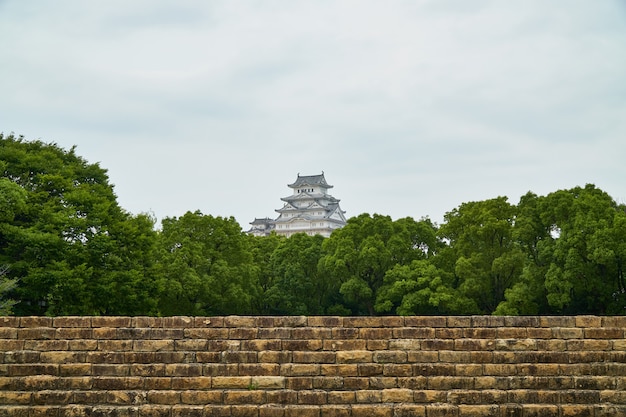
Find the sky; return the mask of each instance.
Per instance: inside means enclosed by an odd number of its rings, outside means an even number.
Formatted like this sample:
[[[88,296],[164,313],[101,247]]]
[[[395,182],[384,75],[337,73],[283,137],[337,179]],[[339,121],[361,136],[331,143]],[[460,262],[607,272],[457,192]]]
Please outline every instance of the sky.
[[[626,203],[626,0],[386,0],[239,0],[110,0],[104,1],[62,0],[0,0],[0,131],[60,145],[107,169],[120,205],[132,214],[150,213],[158,220],[197,210],[214,216],[235,217],[245,230],[255,217],[275,217],[297,176],[324,173],[348,218],[363,213],[430,219],[440,224],[445,214],[463,203],[505,196],[515,205],[529,190],[539,195],[592,183],[621,203]]]

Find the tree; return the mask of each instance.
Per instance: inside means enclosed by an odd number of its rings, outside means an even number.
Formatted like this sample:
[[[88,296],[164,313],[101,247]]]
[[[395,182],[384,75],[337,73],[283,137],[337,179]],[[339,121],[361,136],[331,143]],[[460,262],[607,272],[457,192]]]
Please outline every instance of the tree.
[[[165,218],[162,222],[162,231],[159,237],[160,253],[158,257],[159,265],[164,277],[164,291],[160,301],[160,311],[166,315],[200,315],[249,314],[252,310],[254,301],[259,288],[255,280],[258,276],[252,263],[252,256],[249,245],[249,241],[234,218],[213,217],[197,211],[187,213],[180,217]]]
[[[142,215],[134,217],[122,210],[119,206],[105,170],[94,164],[90,164],[75,153],[75,148],[67,151],[54,144],[47,144],[40,141],[27,141],[22,137],[0,135],[0,205],[11,205],[0,220],[0,261],[11,265],[11,276],[18,279],[15,310],[16,314],[147,314],[151,312],[158,290],[155,279],[144,272],[150,267],[149,253],[139,255],[144,251],[150,251],[149,246],[137,247],[137,241],[149,241],[154,233],[151,218]],[[138,265],[136,256],[143,257],[143,263]]]
[[[15,301],[11,299],[6,297],[5,295],[11,292],[16,286],[17,281],[14,279],[9,279],[5,276],[9,268],[5,266],[0,266],[0,316],[6,316],[12,314],[12,308],[15,304]]]
[[[437,244],[435,228],[427,218],[418,222],[409,218],[401,219],[395,222],[388,216],[364,214],[349,219],[345,227],[335,231],[323,244],[324,255],[319,262],[321,272],[340,284],[339,291],[343,298],[345,307],[349,308],[352,314],[375,314],[376,294],[383,284],[384,277],[387,271],[395,265],[406,265],[414,260],[425,259],[435,251]]]
[[[450,258],[445,264],[455,269],[451,270],[455,277],[455,286],[463,296],[475,300],[478,311],[470,311],[466,313],[492,313],[503,299],[506,291],[519,281],[525,260],[523,252],[513,238],[513,226],[515,219],[516,207],[508,203],[506,196],[497,198],[483,201],[465,203],[445,215],[445,222],[439,229],[441,238],[449,243],[449,249],[442,254]]]
[[[328,279],[318,273],[318,262],[321,256],[322,243],[325,239],[320,235],[310,236],[304,233],[297,233],[286,239],[282,240],[271,255],[272,276],[272,283],[264,295],[270,314],[309,315],[319,315],[325,313],[331,296],[328,292]]]
[[[380,313],[392,313],[404,315],[462,314],[472,310],[475,305],[473,301],[462,295],[448,282],[446,274],[435,266],[428,260],[413,260],[410,265],[396,265],[385,274],[384,284],[378,292],[376,302],[376,311]]]
[[[253,270],[255,275],[254,279],[258,286],[258,291],[253,301],[253,311],[257,314],[271,314],[272,309],[268,302],[268,300],[265,296],[266,293],[274,283],[274,278],[271,260],[275,249],[287,238],[273,233],[268,236],[256,236],[248,235],[250,251],[252,256]]]
[[[622,267],[626,250],[626,215],[623,206],[618,206],[609,195],[589,183],[584,187],[577,187],[567,190],[559,190],[542,197],[529,193],[520,200],[515,229],[516,236],[527,257],[521,280],[504,295],[506,299],[497,309],[497,314],[624,314],[626,289]]]

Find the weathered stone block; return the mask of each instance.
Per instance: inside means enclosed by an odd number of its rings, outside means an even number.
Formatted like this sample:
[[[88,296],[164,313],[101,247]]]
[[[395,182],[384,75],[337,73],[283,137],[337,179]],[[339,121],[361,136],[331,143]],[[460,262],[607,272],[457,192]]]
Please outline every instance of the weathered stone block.
[[[228,316],[224,318],[224,326],[234,328],[253,328],[257,327],[257,318],[252,316]]]
[[[281,364],[280,369],[280,376],[315,376],[320,375],[321,370],[321,366],[317,364],[296,364],[291,363],[287,364]]]
[[[266,402],[266,392],[262,390],[258,390],[251,386],[246,390],[225,390],[223,397],[224,404],[262,404]]]
[[[221,353],[222,362],[227,363],[254,363],[258,362],[258,352],[254,351],[226,351]]]
[[[343,317],[333,316],[309,316],[308,319],[308,325],[312,327],[327,327],[331,328],[336,327],[342,327],[343,323]]]
[[[258,332],[258,328],[255,327],[251,328],[244,328],[239,327],[235,328],[230,328],[228,334],[228,338],[232,340],[237,340],[256,339]]]
[[[297,404],[297,391],[293,390],[281,389],[283,390],[269,391],[266,394],[267,402],[271,404]]]
[[[96,328],[114,328],[131,327],[132,320],[138,320],[140,317],[130,318],[132,317],[110,316],[95,316],[91,318],[91,327]],[[151,327],[149,326],[140,326],[143,327]],[[154,317],[149,319],[155,319]]]
[[[555,327],[551,329],[553,333],[553,338],[560,339],[581,339],[584,337],[584,333],[585,329],[573,327]]]
[[[358,372],[358,376],[379,376],[383,374],[383,364],[366,363],[358,364],[357,367]]]
[[[261,376],[276,376],[280,375],[280,365],[272,363],[240,363],[238,369],[240,375]]]
[[[193,327],[205,328],[208,327],[224,327],[224,317],[194,317],[193,323]]]
[[[389,339],[368,339],[366,345],[366,349],[369,350],[375,351],[376,350],[387,350],[389,347]]]
[[[281,346],[283,350],[292,351],[314,351],[321,350],[323,346],[323,341],[319,340],[282,340]]]
[[[257,417],[259,410],[259,405],[232,405],[230,408],[230,416],[235,417]]]
[[[431,338],[435,338],[435,329],[427,327],[401,327],[392,329],[392,335],[394,338],[405,339],[413,338],[414,339]]]
[[[282,343],[280,339],[255,339],[253,340],[241,340],[240,345],[242,350],[255,351],[259,352],[262,351],[273,351],[281,349]]]
[[[433,363],[438,361],[439,355],[437,351],[426,351],[422,350],[420,351],[407,351],[407,362],[412,363]]]
[[[400,404],[394,406],[394,417],[426,417],[426,408],[424,405],[410,404]]]
[[[404,319],[404,325],[408,327],[417,327],[434,328],[447,327],[447,320],[445,316],[405,316]]]
[[[501,316],[472,316],[472,327],[477,328],[503,327],[505,327],[505,317]]]
[[[414,369],[413,365],[409,364],[385,364],[383,367],[383,376],[406,377],[413,376]]]
[[[357,339],[359,336],[359,330],[360,329],[356,328],[333,327],[331,330],[332,338],[336,340],[349,339]]]
[[[344,389],[349,390],[364,390],[369,388],[369,377],[345,377],[344,380]]]
[[[321,375],[328,376],[359,376],[359,367],[362,364],[323,364],[320,369]]]
[[[173,405],[181,403],[181,395],[180,391],[174,390],[152,390],[147,392],[147,399],[150,403],[157,404],[168,404]]]
[[[369,351],[363,351],[356,350],[352,351],[340,351],[336,352],[336,363],[369,363],[373,361],[373,352]]]
[[[317,363],[321,364],[326,363],[335,363],[336,357],[335,359],[336,354],[333,352],[324,351],[320,352],[303,352],[295,351],[292,355],[292,359],[294,363]]]
[[[275,351],[262,351],[258,353],[258,362],[263,363],[276,363],[274,364],[288,363],[292,361],[292,352],[286,351]]]
[[[594,417],[594,406],[590,405],[567,405],[561,405],[560,408],[561,412],[560,417]]]
[[[20,319],[20,317],[14,316],[0,316],[0,327],[10,327],[15,328],[19,327]]]
[[[194,339],[202,339],[213,340],[228,339],[229,329],[225,328],[215,328],[211,327],[209,328],[184,328],[183,334],[185,338]]]
[[[253,376],[251,380],[251,386],[257,389],[284,389],[286,386],[286,378],[281,376]]]
[[[259,408],[259,417],[284,417],[284,407],[274,404],[267,404],[265,405],[261,405]]]
[[[559,417],[559,407],[555,405],[541,404],[523,404],[522,407],[524,417]]]
[[[428,417],[451,417],[449,416],[457,417],[459,411],[458,406],[447,404],[443,404],[430,404],[426,405],[426,413]]]
[[[386,405],[373,405],[357,404],[352,406],[352,417],[393,417],[393,407]]]
[[[527,327],[500,327],[502,328],[497,328],[496,337],[502,339],[518,339],[527,338],[528,336]]]
[[[494,350],[496,346],[495,339],[456,339],[454,345],[454,350],[471,351],[485,351]]]
[[[85,362],[87,355],[85,352],[61,351],[48,351],[42,352],[39,356],[39,360],[43,363],[66,363]]]
[[[442,403],[446,401],[447,397],[447,391],[433,390],[428,389],[424,390],[418,390],[414,391],[414,403],[424,403],[428,404],[437,403]]]
[[[299,406],[287,406],[285,409],[285,417],[319,417],[321,410],[320,406],[308,405],[303,405]]]
[[[313,378],[309,377],[291,377],[286,379],[286,388],[290,390],[297,390],[295,391],[313,389]]]
[[[479,364],[474,364],[462,362],[455,364],[455,375],[460,376],[483,376],[483,366]]]
[[[382,327],[384,326],[384,322],[382,317],[378,317],[370,316],[364,317],[361,316],[357,317],[343,317],[343,328],[371,328]]]
[[[59,375],[59,364],[9,364],[7,371],[8,376],[14,377],[18,376],[41,375]]]
[[[447,319],[447,327],[453,328],[454,327],[461,327],[465,328],[472,327],[472,317],[468,316],[448,316]]]
[[[194,363],[196,364],[167,364],[165,367],[165,376],[178,377],[196,377],[202,375],[202,364]]]
[[[427,377],[421,376],[415,376],[411,377],[398,377],[397,379],[398,383],[397,384],[398,388],[403,388],[415,390],[422,390],[427,388],[427,384],[428,380]]]
[[[470,405],[462,404],[458,406],[458,413],[459,417],[500,417],[500,408],[496,405]]]
[[[99,341],[90,339],[80,339],[76,340],[68,340],[68,349],[74,351],[80,351],[97,350]]]
[[[453,363],[458,364],[469,364],[471,361],[471,353],[468,351],[457,351],[443,350],[439,352],[439,359],[438,357],[439,362]],[[457,364],[457,370],[459,367]]]
[[[321,376],[319,377],[313,377],[313,388],[316,389],[330,390],[343,389],[343,378],[335,376]]]
[[[492,339],[496,338],[497,333],[497,329],[492,327],[475,327],[471,328],[463,328],[463,337],[471,339]]]
[[[25,316],[20,318],[19,326],[23,328],[36,327],[53,327],[53,318],[49,317],[37,316]]]
[[[248,389],[251,385],[252,378],[249,376],[231,376],[225,377],[221,376],[217,376],[212,378],[212,389]]]
[[[92,367],[90,363],[80,363],[78,364],[72,363],[68,364],[59,364],[59,375],[63,377],[82,376],[88,376],[92,374]]]
[[[398,377],[389,377],[373,376],[369,376],[369,389],[390,389],[398,387]]]
[[[39,340],[48,340],[56,338],[56,329],[52,327],[31,327],[27,328],[21,328],[17,329],[17,335],[18,339]]]
[[[327,392],[323,390],[318,390],[315,389],[311,390],[307,390],[298,392],[298,404],[309,405],[319,405],[327,403]]]
[[[329,391],[328,393],[327,400],[329,404],[354,404],[356,401],[356,393],[353,391]]]
[[[365,328],[359,328],[359,338],[366,339],[376,339],[380,340],[383,339],[387,340],[393,338],[393,329],[389,328],[363,327]]]
[[[350,406],[339,406],[334,404],[332,405],[322,405],[320,409],[321,415],[323,417],[350,417],[352,414]]]
[[[291,334],[294,339],[326,339],[331,338],[332,332],[330,328],[322,327],[303,327],[299,328],[294,328],[291,330]]]
[[[338,340],[331,339],[333,340],[323,340],[323,350],[331,351],[352,350],[367,350],[367,341],[362,339]],[[391,344],[394,341],[390,341]]]
[[[412,403],[414,394],[413,390],[407,389],[395,388],[390,389],[383,389],[382,392],[382,399],[381,397],[383,403]]]
[[[25,349],[25,345],[26,341],[22,340],[6,339],[0,339],[0,352],[5,352],[17,350],[21,350]],[[30,341],[28,341],[29,343],[30,345]]]
[[[584,337],[591,339],[624,339],[624,328],[610,328],[604,327],[602,328],[584,328]]]
[[[13,391],[0,391],[0,404],[11,405],[29,405],[33,396],[33,392]]]

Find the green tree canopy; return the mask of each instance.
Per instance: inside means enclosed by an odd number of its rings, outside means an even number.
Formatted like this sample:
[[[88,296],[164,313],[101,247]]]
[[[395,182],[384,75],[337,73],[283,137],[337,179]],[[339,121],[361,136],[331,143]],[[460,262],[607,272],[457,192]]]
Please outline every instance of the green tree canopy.
[[[142,235],[149,241],[153,235],[152,220],[145,216],[132,217],[120,208],[105,170],[94,164],[90,164],[76,154],[74,148],[66,151],[54,144],[47,144],[40,141],[27,141],[22,137],[0,135],[0,204],[6,209],[0,217],[0,262],[11,266],[10,275],[18,280],[16,314],[133,314],[140,311],[146,313],[156,304],[157,282],[147,273],[151,264],[146,256],[140,262],[135,258],[140,252],[149,251],[150,247],[137,247],[136,242]]]
[[[322,243],[324,239],[321,235],[310,236],[304,233],[297,233],[282,241],[271,254],[272,278],[272,284],[265,293],[264,297],[270,314],[315,315],[324,314],[329,302],[328,287],[329,283],[327,278],[318,273],[318,262],[321,256]]]
[[[197,211],[187,213],[180,217],[165,218],[162,222],[162,231],[159,237],[159,252],[158,261],[165,280],[164,291],[160,301],[160,311],[165,315],[197,315],[250,314],[259,288],[256,280],[258,276],[252,262],[249,240],[233,217],[228,218],[214,217]]]
[[[513,237],[513,226],[515,221],[516,207],[508,202],[506,196],[483,201],[465,203],[445,215],[445,221],[439,230],[441,238],[448,242],[448,250],[442,252],[441,256],[449,258],[443,264],[455,268],[451,271],[455,276],[456,287],[462,295],[474,301],[475,307],[464,313],[491,313],[504,298],[505,291],[519,280],[524,264],[524,254]]]
[[[437,246],[436,229],[428,219],[417,221],[407,218],[394,221],[388,216],[363,214],[349,219],[345,227],[335,231],[323,244],[324,255],[320,261],[320,271],[335,282],[340,283],[339,292],[343,296],[344,304],[353,314],[375,314],[376,293],[383,284],[385,273],[395,265],[406,265],[414,260],[425,259],[435,251]]]
[[[625,255],[626,228],[624,228],[626,215],[623,206],[618,206],[610,196],[589,183],[584,187],[576,187],[569,190],[559,190],[542,197],[528,193],[520,202],[520,213],[516,227],[518,238],[525,250],[528,260],[523,272],[522,281],[507,292],[505,302],[498,308],[498,312],[504,314],[564,313],[569,314],[623,314],[626,306],[623,266]]]

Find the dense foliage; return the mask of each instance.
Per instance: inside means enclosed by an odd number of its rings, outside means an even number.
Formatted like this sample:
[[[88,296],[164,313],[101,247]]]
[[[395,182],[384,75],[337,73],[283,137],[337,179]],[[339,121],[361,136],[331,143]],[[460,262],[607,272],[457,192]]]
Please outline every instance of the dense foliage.
[[[427,219],[392,219],[388,216],[363,214],[349,219],[347,225],[327,238],[299,234],[286,238],[275,235],[256,238],[245,234],[235,219],[209,216],[198,211],[164,219],[158,231],[151,216],[127,214],[119,205],[105,170],[56,145],[0,133],[0,314],[35,315],[175,315],[275,314],[285,315],[466,314],[624,314],[626,310],[626,281],[623,268],[626,257],[626,209],[593,184],[539,196],[528,192],[516,206],[503,197],[463,204],[447,213],[441,226]]]

